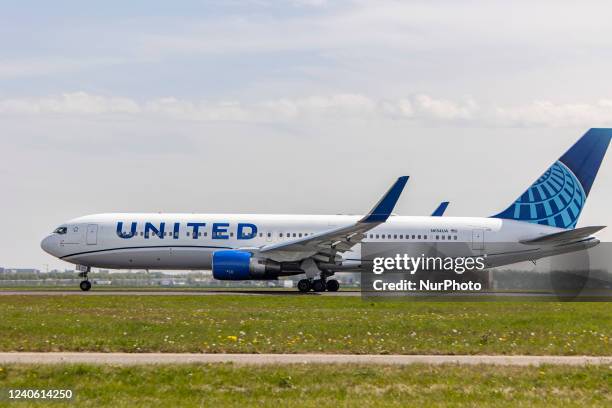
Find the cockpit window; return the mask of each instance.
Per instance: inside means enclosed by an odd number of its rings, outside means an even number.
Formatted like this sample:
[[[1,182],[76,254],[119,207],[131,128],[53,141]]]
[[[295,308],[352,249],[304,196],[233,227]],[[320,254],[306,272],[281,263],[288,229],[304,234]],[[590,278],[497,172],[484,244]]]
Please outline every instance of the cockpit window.
[[[62,235],[67,233],[67,227],[58,227],[54,232],[55,234],[59,234]]]

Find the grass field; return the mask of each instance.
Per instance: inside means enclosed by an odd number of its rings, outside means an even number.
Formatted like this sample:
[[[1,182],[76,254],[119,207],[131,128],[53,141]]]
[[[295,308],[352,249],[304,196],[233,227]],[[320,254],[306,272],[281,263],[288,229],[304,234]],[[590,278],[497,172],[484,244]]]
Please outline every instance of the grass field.
[[[557,406],[572,407],[612,405],[612,370],[608,367],[506,367],[482,366],[478,368],[452,365],[444,366],[405,366],[305,365],[241,367],[224,364],[211,365],[110,367],[81,365],[39,366],[0,366],[0,404],[23,407],[41,405],[40,403],[22,402],[15,404],[7,401],[7,389],[71,389],[74,393],[74,406],[148,407],[153,406],[258,406],[262,407],[293,406],[403,406]],[[48,406],[59,406],[58,402],[49,402]]]
[[[310,352],[348,353],[453,354],[612,355],[612,305],[608,303],[496,302],[369,302],[356,297],[270,296],[15,296],[0,296],[0,351],[71,351],[182,352],[293,353]]]

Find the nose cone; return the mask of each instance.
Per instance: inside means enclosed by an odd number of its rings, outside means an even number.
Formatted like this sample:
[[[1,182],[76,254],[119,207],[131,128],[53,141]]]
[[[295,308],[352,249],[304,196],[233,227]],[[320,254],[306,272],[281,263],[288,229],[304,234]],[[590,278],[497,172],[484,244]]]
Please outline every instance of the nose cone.
[[[41,248],[46,252],[52,255],[55,255],[54,251],[56,248],[55,236],[49,235],[41,241]]]

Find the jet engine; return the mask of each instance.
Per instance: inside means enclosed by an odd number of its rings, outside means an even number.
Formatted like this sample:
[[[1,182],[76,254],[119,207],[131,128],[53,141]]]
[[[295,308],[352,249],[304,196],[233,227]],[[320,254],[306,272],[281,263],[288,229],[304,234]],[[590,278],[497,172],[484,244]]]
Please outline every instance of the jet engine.
[[[224,250],[214,252],[212,258],[212,267],[213,277],[218,280],[263,280],[276,279],[281,271],[281,267],[280,263],[266,259],[254,257],[250,252],[238,250]]]

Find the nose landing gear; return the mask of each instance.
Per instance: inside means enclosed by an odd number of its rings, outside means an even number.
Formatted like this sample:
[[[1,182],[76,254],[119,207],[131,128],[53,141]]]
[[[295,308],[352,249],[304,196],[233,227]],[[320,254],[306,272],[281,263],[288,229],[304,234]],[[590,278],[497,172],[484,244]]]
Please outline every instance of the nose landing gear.
[[[90,281],[86,280],[82,280],[79,285],[81,290],[84,291],[88,291],[91,289],[91,285]]]
[[[86,267],[80,266],[77,268],[81,271],[78,276],[84,278],[84,280],[80,282],[79,286],[82,291],[89,291],[91,288],[91,283],[88,279],[88,274],[90,271],[90,267]]]

